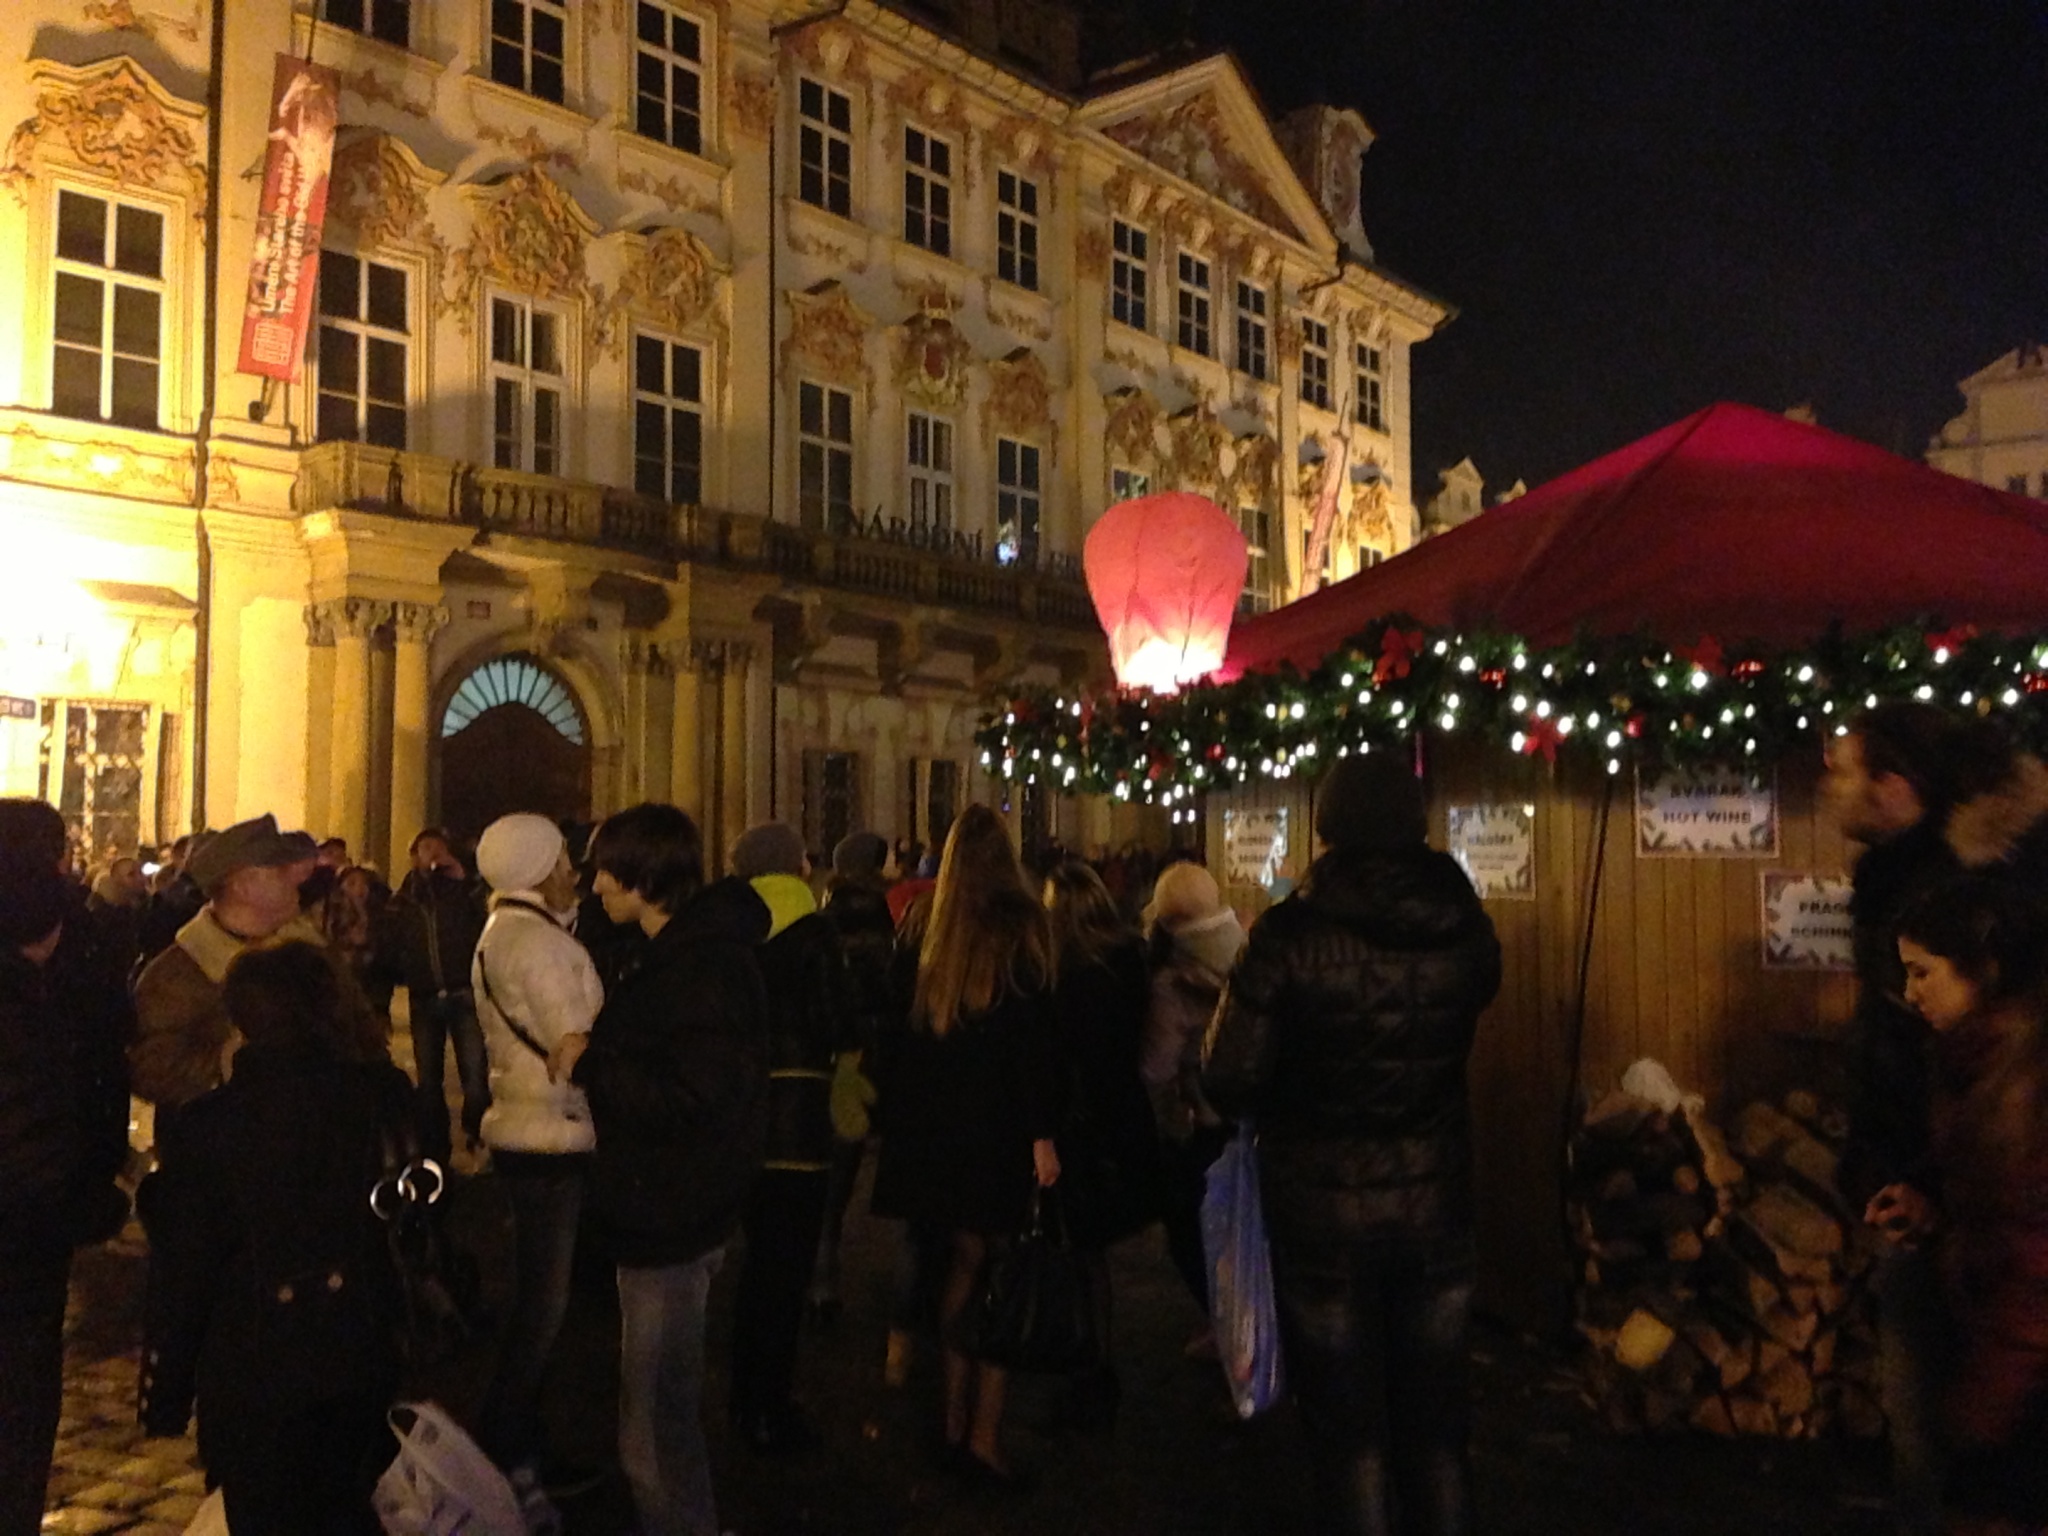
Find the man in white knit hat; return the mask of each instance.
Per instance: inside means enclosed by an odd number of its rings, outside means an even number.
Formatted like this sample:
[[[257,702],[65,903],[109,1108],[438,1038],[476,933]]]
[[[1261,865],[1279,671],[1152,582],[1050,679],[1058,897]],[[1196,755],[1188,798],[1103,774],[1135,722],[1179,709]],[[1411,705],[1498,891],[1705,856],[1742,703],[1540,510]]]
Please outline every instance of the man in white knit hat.
[[[507,1470],[533,1469],[543,1449],[538,1403],[548,1360],[566,1309],[577,1226],[595,1133],[585,1095],[559,1071],[557,1048],[568,1036],[588,1032],[604,998],[590,955],[567,928],[577,901],[575,876],[560,829],[544,816],[520,813],[500,818],[485,831],[476,851],[479,872],[491,888],[490,915],[472,961],[473,987],[490,1063],[491,1104],[482,1121],[482,1136],[508,1194],[515,1221],[516,1296],[481,1425],[485,1447]]]

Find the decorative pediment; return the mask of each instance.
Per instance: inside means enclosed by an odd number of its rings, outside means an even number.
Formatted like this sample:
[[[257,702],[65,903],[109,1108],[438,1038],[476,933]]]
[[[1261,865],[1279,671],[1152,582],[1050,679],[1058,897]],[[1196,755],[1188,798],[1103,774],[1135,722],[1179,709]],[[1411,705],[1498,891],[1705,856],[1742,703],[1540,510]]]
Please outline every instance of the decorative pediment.
[[[964,397],[974,356],[972,346],[947,317],[921,310],[897,328],[894,378],[910,401],[939,410],[957,410]]]
[[[626,263],[615,292],[607,302],[607,337],[622,345],[624,325],[613,331],[610,322],[626,317],[642,319],[676,334],[707,327],[722,334],[725,320],[717,308],[718,286],[726,271],[705,244],[689,230],[671,225],[628,237]]]
[[[1053,410],[1054,385],[1040,356],[1030,348],[1021,347],[989,365],[991,388],[983,410],[985,435],[1041,439],[1052,449],[1058,433]]]
[[[841,283],[829,279],[801,292],[787,294],[792,311],[791,331],[782,346],[782,366],[788,371],[796,360],[808,365],[806,371],[850,389],[871,383],[865,359],[865,340],[877,322],[857,305]]]
[[[1059,164],[1058,144],[1052,127],[1034,118],[1015,114],[1000,120],[983,134],[984,158],[992,180],[996,170],[1007,167],[1032,177],[1038,181],[1043,208],[1049,208],[1055,191],[1055,177]]]
[[[363,247],[386,249],[402,245],[423,246],[445,255],[445,244],[428,220],[428,194],[445,179],[424,165],[404,142],[386,133],[370,132],[350,140],[336,150],[331,168],[328,213],[329,222],[354,230]]]
[[[21,201],[45,159],[94,172],[124,187],[173,193],[190,199],[195,219],[204,217],[207,206],[206,173],[202,158],[204,109],[171,95],[131,58],[121,57],[79,69],[41,60],[30,66],[37,86],[36,113],[16,127],[0,167],[0,179]]]
[[[790,45],[791,51],[807,71],[836,82],[865,83],[869,78],[869,63],[865,41],[853,27],[835,19],[826,19],[797,31]]]
[[[474,323],[477,297],[487,280],[519,292],[561,301],[588,302],[595,298],[585,267],[585,249],[600,227],[544,169],[529,167],[490,184],[463,189],[474,207],[470,243],[454,254],[450,282],[451,300],[465,329]]]
[[[1112,200],[1178,203],[1177,189],[1192,189],[1277,232],[1303,240],[1321,252],[1333,252],[1336,242],[1327,220],[1276,140],[1275,132],[1233,61],[1221,54],[1098,98],[1081,108],[1079,119],[1143,160],[1166,185],[1148,192],[1144,175],[1134,174],[1108,194]]]

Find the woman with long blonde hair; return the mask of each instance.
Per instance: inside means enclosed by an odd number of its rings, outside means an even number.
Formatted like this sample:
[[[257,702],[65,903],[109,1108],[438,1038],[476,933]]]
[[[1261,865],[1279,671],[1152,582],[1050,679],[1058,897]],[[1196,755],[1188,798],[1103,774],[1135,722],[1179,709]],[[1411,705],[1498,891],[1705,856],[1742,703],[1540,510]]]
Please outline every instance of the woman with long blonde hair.
[[[1016,1482],[999,1446],[1007,1373],[971,1359],[957,1347],[958,1326],[976,1292],[992,1247],[1022,1229],[1034,1184],[1051,1185],[1060,1175],[1052,1138],[1057,1112],[1057,1057],[1050,1002],[1055,969],[1045,914],[1026,881],[1002,821],[987,807],[969,806],[948,837],[921,946],[907,1023],[878,1042],[875,1081],[879,1096],[874,1120],[882,1136],[873,1203],[875,1213],[950,1233],[949,1261],[939,1301],[945,1387],[941,1440],[948,1465],[972,1482],[1005,1488]]]

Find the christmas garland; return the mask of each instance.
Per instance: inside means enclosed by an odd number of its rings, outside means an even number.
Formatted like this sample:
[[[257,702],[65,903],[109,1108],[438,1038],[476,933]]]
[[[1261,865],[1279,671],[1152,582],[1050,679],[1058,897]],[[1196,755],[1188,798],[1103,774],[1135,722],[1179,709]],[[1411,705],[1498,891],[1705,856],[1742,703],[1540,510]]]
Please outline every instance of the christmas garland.
[[[1615,775],[1628,766],[1763,767],[1795,749],[1815,747],[1861,710],[1889,700],[1921,700],[1963,711],[2005,714],[2024,742],[2048,746],[2048,634],[2017,636],[1916,624],[1853,637],[1833,630],[1810,648],[1728,647],[1708,636],[1687,647],[1636,637],[1579,640],[1541,648],[1510,635],[1434,630],[1397,616],[1373,624],[1306,674],[1290,666],[1168,696],[1120,690],[1092,696],[1043,688],[1023,691],[993,709],[976,733],[983,768],[1004,780],[1169,807],[1191,819],[1196,795],[1260,781],[1311,775],[1337,755],[1409,745],[1419,730],[1481,737],[1517,754],[1594,761]]]

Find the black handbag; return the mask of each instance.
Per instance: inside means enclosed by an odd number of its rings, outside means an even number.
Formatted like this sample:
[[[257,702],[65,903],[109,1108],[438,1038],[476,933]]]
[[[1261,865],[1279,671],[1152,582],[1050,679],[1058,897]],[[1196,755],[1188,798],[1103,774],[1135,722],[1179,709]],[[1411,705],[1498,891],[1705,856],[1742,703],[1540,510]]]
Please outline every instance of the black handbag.
[[[384,1227],[401,1303],[397,1341],[402,1361],[412,1370],[439,1364],[484,1330],[481,1277],[473,1257],[449,1241],[442,1227],[439,1203],[446,1186],[446,1173],[436,1161],[419,1154],[417,1137],[408,1122],[393,1119],[381,1126],[382,1174],[370,1192],[370,1207]]]
[[[1015,1372],[1073,1374],[1100,1364],[1100,1350],[1088,1280],[1080,1255],[1069,1242],[1057,1195],[1042,1188],[1034,1192],[1025,1231],[990,1261],[980,1295],[970,1309],[964,1352],[977,1359]],[[1046,1207],[1052,1206],[1053,1220],[1046,1220]]]

